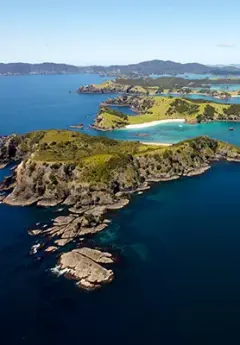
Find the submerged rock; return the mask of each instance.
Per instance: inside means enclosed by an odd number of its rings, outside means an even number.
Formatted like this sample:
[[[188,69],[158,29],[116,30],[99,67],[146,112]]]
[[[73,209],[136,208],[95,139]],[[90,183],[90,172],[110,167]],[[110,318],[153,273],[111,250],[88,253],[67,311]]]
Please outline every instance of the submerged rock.
[[[66,272],[69,277],[74,278],[77,282],[78,286],[88,290],[92,290],[96,289],[100,287],[104,284],[108,283],[112,281],[114,277],[113,271],[105,268],[98,263],[111,263],[113,262],[111,254],[102,252],[88,248],[82,248],[80,249],[75,249],[70,252],[62,254],[60,258],[60,268]]]

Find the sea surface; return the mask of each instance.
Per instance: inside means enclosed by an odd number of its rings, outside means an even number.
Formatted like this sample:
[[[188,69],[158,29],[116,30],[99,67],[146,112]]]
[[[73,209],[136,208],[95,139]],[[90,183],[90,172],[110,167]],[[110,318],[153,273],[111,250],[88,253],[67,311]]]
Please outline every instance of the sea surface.
[[[93,244],[117,254],[118,261],[114,268],[116,278],[113,283],[96,292],[88,293],[77,288],[73,281],[53,275],[49,269],[56,265],[55,255],[29,255],[30,248],[37,240],[26,233],[40,222],[41,226],[48,224],[52,218],[61,213],[56,209],[29,207],[11,207],[0,204],[0,256],[1,268],[0,301],[0,345],[26,344],[30,345],[101,344],[137,344],[192,345],[239,344],[240,304],[240,237],[238,216],[240,205],[240,165],[236,163],[217,163],[203,175],[154,185],[142,195],[134,195],[129,206],[109,215],[112,222],[107,229],[90,240]],[[0,125],[1,134],[16,132],[21,133],[40,128],[67,128],[71,124],[84,122],[87,127],[97,111],[99,102],[105,99],[106,95],[77,95],[68,91],[76,89],[80,84],[99,82],[103,79],[92,75],[77,76],[45,76],[0,78],[0,102],[1,106]],[[154,129],[162,132],[159,138],[171,141],[205,133],[240,145],[240,125],[234,123],[235,132],[228,132],[229,124],[221,123],[184,127],[168,126]],[[0,178],[10,173],[9,168],[0,171]],[[130,138],[133,134],[124,134]]]

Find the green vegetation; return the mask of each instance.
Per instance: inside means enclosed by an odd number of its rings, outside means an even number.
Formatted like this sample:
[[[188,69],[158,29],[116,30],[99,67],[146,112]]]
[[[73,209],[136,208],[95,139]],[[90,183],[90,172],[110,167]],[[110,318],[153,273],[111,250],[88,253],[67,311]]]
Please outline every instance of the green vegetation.
[[[149,150],[148,146],[141,145],[136,142],[120,142],[104,137],[89,136],[81,133],[64,130],[51,130],[46,132],[41,138],[36,149],[33,154],[32,161],[57,162],[72,162],[77,163],[81,162],[88,163],[92,161],[96,161],[99,163],[108,161],[114,154],[121,155],[127,151],[130,154],[134,154],[145,150]],[[25,142],[25,136],[23,140]]]
[[[233,120],[235,121],[240,120],[240,104],[233,105],[211,102],[204,100],[192,100],[180,98],[170,99],[172,98],[153,96],[155,97],[135,96],[129,96],[125,102],[129,104],[134,104],[134,107],[138,109],[140,113],[134,116],[128,116],[121,113],[119,114],[114,114],[114,112],[108,108],[104,108],[97,117],[95,123],[97,127],[104,129],[112,129],[124,127],[127,125],[138,124],[154,121],[170,119],[185,119],[190,122],[197,122],[219,120]],[[118,105],[119,103],[119,97],[118,99]]]
[[[201,137],[184,141],[170,147],[158,146],[150,146],[135,142],[129,142],[117,141],[105,138],[88,136],[83,134],[64,131],[48,131],[41,140],[38,148],[31,159],[32,164],[42,162],[47,162],[51,163],[51,172],[50,177],[51,185],[58,186],[59,180],[56,175],[56,169],[61,169],[60,161],[63,165],[68,177],[72,179],[72,173],[76,168],[79,183],[85,182],[93,184],[98,183],[107,184],[115,179],[119,181],[121,180],[125,187],[129,186],[140,181],[140,177],[146,179],[148,175],[154,175],[160,172],[165,173],[169,171],[173,173],[180,174],[182,170],[200,165],[205,159],[209,159],[214,156],[217,151],[229,151],[236,154],[240,153],[240,149],[224,143],[205,137]],[[140,166],[142,170],[142,177],[138,174]]]
[[[127,115],[116,109],[114,109],[111,107],[103,107],[100,112],[100,114],[103,113],[107,113],[111,115],[117,116],[123,120],[127,121],[125,120],[127,120]]]
[[[240,104],[232,104],[234,105],[230,105],[229,107],[224,109],[225,114],[229,116],[233,116],[238,117],[240,116]]]
[[[174,77],[164,77],[154,78],[146,77],[144,78],[137,78],[133,79],[127,78],[120,78],[116,79],[116,84],[125,85],[137,86],[141,86],[145,88],[154,87],[161,87],[165,89],[172,89],[185,87],[189,88],[195,87],[206,88],[206,86],[212,84],[216,85],[223,84],[239,84],[239,79],[204,79],[200,80],[198,79],[194,80],[190,80],[182,78]]]
[[[240,148],[205,137],[201,137],[184,141],[169,147],[154,145],[144,145],[138,142],[129,142],[117,141],[102,137],[94,137],[79,133],[63,130],[51,130],[31,133],[23,136],[17,136],[17,146],[15,152],[19,152],[21,147],[29,146],[29,151],[22,156],[23,162],[17,170],[16,186],[8,198],[13,204],[17,200],[28,204],[41,199],[48,203],[51,200],[61,202],[67,198],[74,203],[78,200],[82,205],[92,205],[95,201],[103,198],[102,203],[111,203],[118,191],[130,191],[137,188],[145,181],[168,179],[173,177],[198,173],[205,169],[206,165],[216,158],[220,158],[236,160],[240,160]]]
[[[171,102],[170,106],[167,112],[166,113],[167,115],[171,115],[177,113],[182,114],[186,114],[191,115],[197,113],[199,110],[199,105],[194,103],[188,102],[182,99],[176,99],[172,102]]]

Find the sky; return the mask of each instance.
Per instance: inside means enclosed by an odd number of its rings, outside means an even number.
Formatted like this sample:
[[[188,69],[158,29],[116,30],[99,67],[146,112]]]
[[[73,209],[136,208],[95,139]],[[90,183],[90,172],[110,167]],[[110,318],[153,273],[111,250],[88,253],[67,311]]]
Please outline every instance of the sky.
[[[0,62],[56,62],[67,63],[81,66],[96,64],[101,65],[126,64],[155,59],[166,60],[171,60],[184,63],[189,62],[198,62],[206,64],[240,64],[240,26],[239,22],[240,0],[114,0],[40,0],[0,0]]]

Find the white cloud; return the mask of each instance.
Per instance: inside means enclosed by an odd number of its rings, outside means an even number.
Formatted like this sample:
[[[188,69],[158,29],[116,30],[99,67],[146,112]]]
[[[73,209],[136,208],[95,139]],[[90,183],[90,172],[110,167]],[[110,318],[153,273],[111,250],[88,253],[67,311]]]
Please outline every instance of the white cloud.
[[[223,48],[234,48],[235,46],[235,44],[231,43],[221,43],[216,45],[218,46],[216,47]]]

